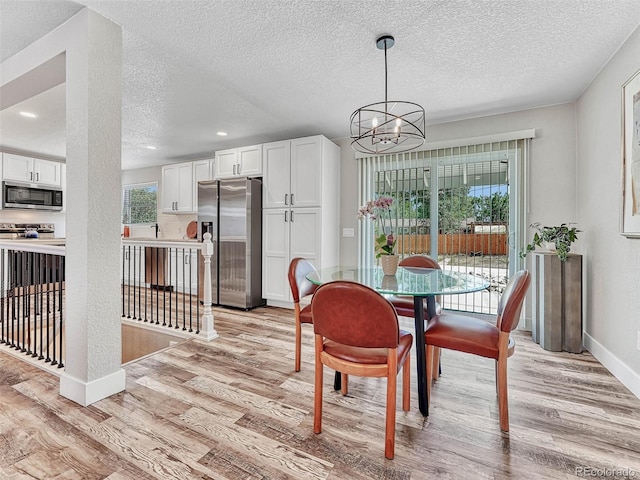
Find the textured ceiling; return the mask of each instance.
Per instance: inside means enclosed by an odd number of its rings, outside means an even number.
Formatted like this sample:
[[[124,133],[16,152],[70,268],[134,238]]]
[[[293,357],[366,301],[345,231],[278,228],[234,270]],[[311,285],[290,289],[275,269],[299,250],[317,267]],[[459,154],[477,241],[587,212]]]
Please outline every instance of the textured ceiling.
[[[211,155],[217,149],[321,133],[332,139],[349,137],[349,115],[358,107],[384,99],[384,54],[375,47],[375,39],[386,32],[395,36],[396,44],[388,53],[390,99],[414,101],[425,106],[428,124],[575,101],[640,22],[640,0],[418,1],[205,0],[144,0],[24,1],[0,0],[0,58],[4,60],[56,27],[86,5],[123,26],[124,57],[123,76],[123,168],[134,168]],[[0,145],[7,149],[64,157],[64,97],[58,88],[32,99],[30,109],[39,103],[61,102],[57,136],[44,128],[56,128],[52,119],[44,126],[34,121],[26,134],[12,118],[19,106],[1,111]],[[228,138],[217,137],[217,130],[228,131]],[[145,149],[146,144],[158,146],[155,151]]]

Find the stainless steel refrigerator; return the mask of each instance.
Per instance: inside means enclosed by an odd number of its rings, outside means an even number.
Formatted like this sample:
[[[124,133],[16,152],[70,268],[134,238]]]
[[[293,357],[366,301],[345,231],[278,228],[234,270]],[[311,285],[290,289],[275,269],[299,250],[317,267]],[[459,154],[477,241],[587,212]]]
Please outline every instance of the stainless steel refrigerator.
[[[265,304],[262,298],[262,183],[260,179],[246,178],[224,180],[201,181],[198,185],[198,239],[202,242],[204,233],[211,232],[214,246],[214,253],[211,261],[212,275],[212,304],[248,309]],[[203,300],[203,281],[204,271],[203,260],[201,255],[199,273],[199,299]]]

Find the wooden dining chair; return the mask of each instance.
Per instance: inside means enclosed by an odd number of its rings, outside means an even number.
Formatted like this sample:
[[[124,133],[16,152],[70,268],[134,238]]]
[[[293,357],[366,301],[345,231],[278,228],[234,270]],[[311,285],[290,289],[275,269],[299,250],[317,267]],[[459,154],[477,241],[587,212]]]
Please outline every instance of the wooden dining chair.
[[[288,278],[294,303],[295,319],[295,372],[300,371],[301,361],[301,347],[302,323],[313,324],[311,308],[311,303],[301,309],[300,300],[305,297],[313,294],[317,290],[318,286],[309,281],[306,277],[310,272],[318,272],[313,265],[307,259],[297,257],[293,259],[290,264],[288,274]]]
[[[387,298],[392,304],[399,316],[414,318],[415,314],[414,305],[414,296],[394,295],[392,296],[387,296]],[[436,269],[442,269],[437,261],[430,256],[422,255],[414,255],[402,259],[399,263],[399,267],[414,267]],[[439,348],[434,351],[435,356],[433,378],[437,379],[439,375]],[[441,296],[436,296],[436,314],[442,313],[441,301],[442,302]],[[424,311],[427,312],[427,303],[425,298],[424,303]]]
[[[498,304],[496,325],[477,318],[448,312],[435,316],[428,322],[425,332],[427,367],[427,395],[431,399],[431,387],[433,372],[434,348],[455,350],[496,360],[496,381],[501,431],[509,432],[507,381],[507,358],[514,352],[514,343],[510,336],[511,331],[517,326],[524,299],[530,283],[530,273],[522,269],[510,278]]]
[[[402,369],[402,408],[407,412],[410,408],[410,351],[413,340],[412,334],[400,330],[395,309],[384,297],[374,290],[358,283],[346,281],[335,281],[320,286],[312,298],[312,311],[315,336],[315,384],[314,407],[314,433],[321,433],[323,382],[323,369],[324,365],[348,375],[371,377],[387,377],[385,439],[385,457],[391,460],[394,456],[396,405],[396,385],[398,372]]]
[[[388,296],[387,298],[396,309],[398,315],[413,318],[414,316],[414,301],[413,296],[398,295]],[[399,263],[399,267],[413,267],[437,269],[441,269],[441,268],[437,261],[430,257],[425,255],[414,255],[402,259]],[[436,313],[441,313],[440,303],[442,298],[438,297],[436,299]],[[424,307],[426,312],[426,300]]]

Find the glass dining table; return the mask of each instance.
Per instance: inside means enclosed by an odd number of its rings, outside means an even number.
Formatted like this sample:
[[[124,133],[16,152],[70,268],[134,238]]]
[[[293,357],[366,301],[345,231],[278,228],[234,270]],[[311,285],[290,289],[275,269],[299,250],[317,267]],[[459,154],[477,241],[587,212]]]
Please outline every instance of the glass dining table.
[[[435,297],[441,295],[464,294],[483,290],[489,288],[489,282],[481,277],[451,270],[445,270],[411,267],[399,267],[396,275],[384,275],[380,267],[362,268],[337,266],[318,270],[307,275],[307,279],[317,285],[339,280],[346,280],[356,282],[370,287],[384,295],[399,295],[412,296],[414,300],[414,312],[417,378],[418,389],[419,409],[424,416],[428,416],[428,403],[426,383],[426,359],[424,329],[424,320],[432,317],[435,313],[436,306]],[[426,299],[427,311],[424,310],[424,299]]]

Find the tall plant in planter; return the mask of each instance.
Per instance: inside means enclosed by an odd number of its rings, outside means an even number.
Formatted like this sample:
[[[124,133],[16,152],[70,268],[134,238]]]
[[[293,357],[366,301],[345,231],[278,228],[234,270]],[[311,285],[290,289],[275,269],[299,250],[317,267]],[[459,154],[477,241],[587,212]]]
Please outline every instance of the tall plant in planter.
[[[379,234],[375,237],[376,252],[376,258],[386,255],[394,255],[395,251],[396,239],[393,233],[391,218],[391,209],[394,199],[390,197],[381,196],[374,200],[369,201],[358,209],[358,219],[369,218],[378,222],[378,230]],[[389,226],[387,234],[387,221]]]
[[[524,251],[520,253],[522,259],[529,253],[533,251],[538,247],[543,247],[544,244],[553,245],[557,255],[562,262],[567,261],[567,255],[570,251],[571,244],[577,240],[577,233],[581,231],[574,227],[569,227],[570,224],[563,223],[558,226],[543,226],[538,222],[530,225],[530,227],[536,229],[532,242],[527,245]]]
[[[396,271],[398,267],[399,257],[395,254],[396,238],[393,233],[391,218],[391,209],[394,199],[390,197],[386,197],[382,196],[368,202],[358,210],[358,218],[361,219],[368,217],[378,222],[378,233],[375,237],[375,256],[380,259],[380,264],[385,275],[395,275]],[[386,222],[389,226],[387,234]]]

